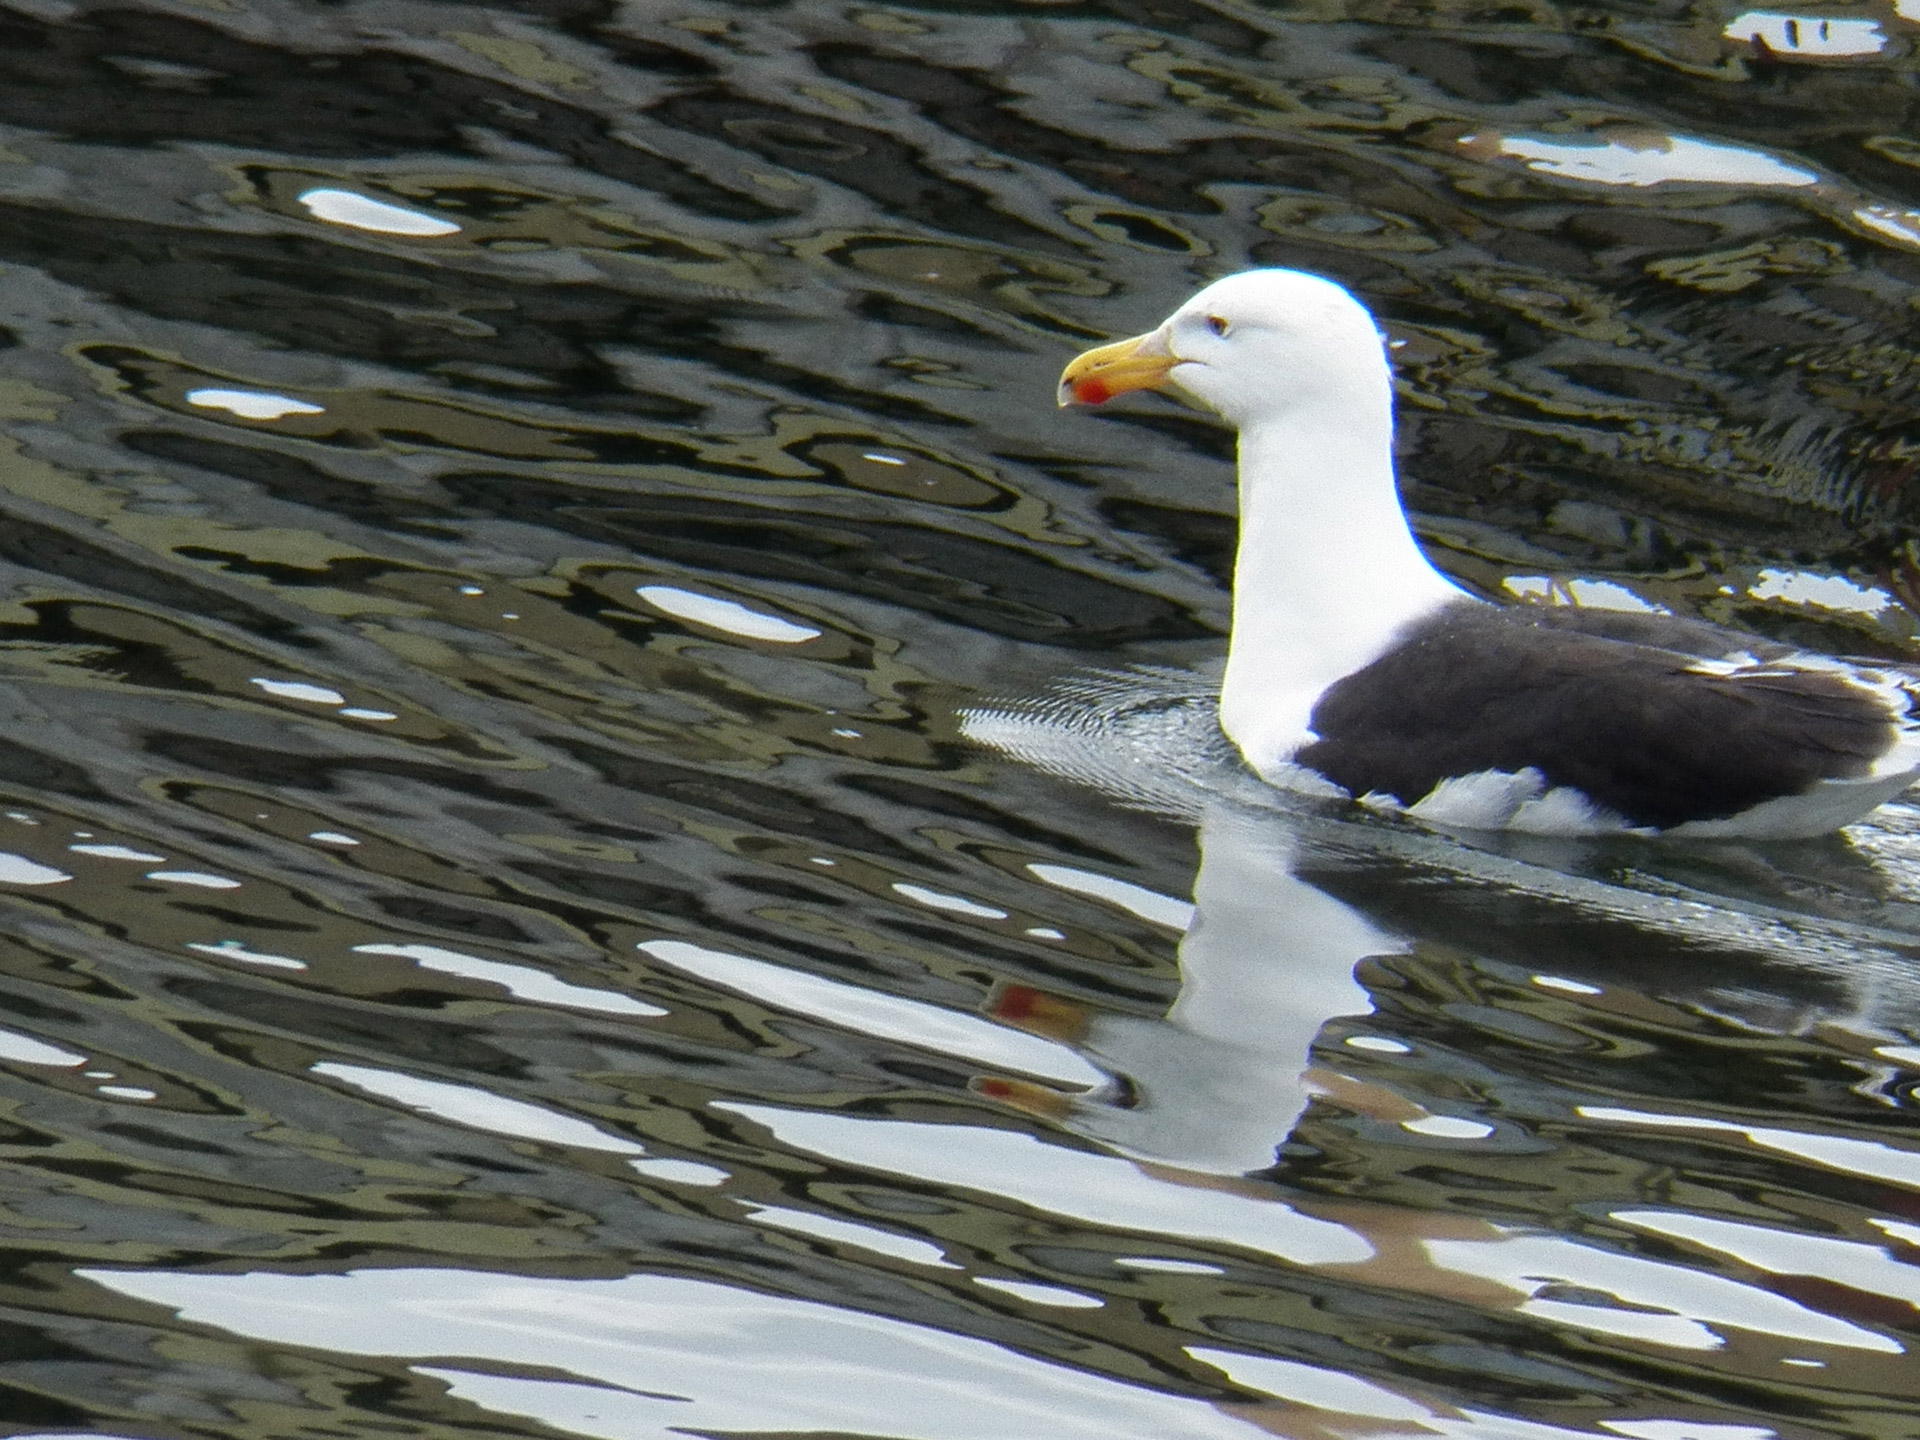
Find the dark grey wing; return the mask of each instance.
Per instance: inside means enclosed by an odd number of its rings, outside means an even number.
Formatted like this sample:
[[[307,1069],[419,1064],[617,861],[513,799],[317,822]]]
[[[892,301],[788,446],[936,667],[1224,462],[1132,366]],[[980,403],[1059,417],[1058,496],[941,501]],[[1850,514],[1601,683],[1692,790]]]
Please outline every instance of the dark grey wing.
[[[1412,806],[1448,777],[1536,767],[1551,786],[1571,786],[1634,825],[1663,829],[1694,820],[1724,819],[1771,799],[1803,793],[1822,780],[1865,778],[1901,738],[1900,697],[1893,687],[1856,684],[1843,664],[1814,657],[1797,669],[1779,646],[1759,645],[1773,658],[1726,661],[1708,652],[1742,648],[1740,636],[1684,621],[1684,650],[1658,642],[1655,626],[1613,623],[1590,627],[1556,623],[1556,612],[1458,608],[1408,632],[1393,650],[1326,690],[1310,718],[1316,738],[1294,758],[1357,795],[1380,791]]]

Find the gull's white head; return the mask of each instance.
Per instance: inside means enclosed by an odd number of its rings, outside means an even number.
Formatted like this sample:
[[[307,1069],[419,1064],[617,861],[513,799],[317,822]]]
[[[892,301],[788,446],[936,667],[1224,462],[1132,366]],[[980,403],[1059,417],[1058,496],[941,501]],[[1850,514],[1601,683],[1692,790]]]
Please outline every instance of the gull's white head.
[[[1392,380],[1385,345],[1368,310],[1339,284],[1300,271],[1272,269],[1238,273],[1203,289],[1150,333],[1088,352],[1066,367],[1060,389],[1061,404],[1096,404],[1129,390],[1173,385],[1218,412],[1238,429],[1240,524],[1234,583],[1233,633],[1220,703],[1220,723],[1255,769],[1275,783],[1289,784],[1294,752],[1311,738],[1314,706],[1327,687],[1378,657],[1410,623],[1462,598],[1462,593],[1429,564],[1407,524],[1394,474]]]
[[[1390,403],[1391,383],[1383,340],[1368,310],[1342,286],[1318,276],[1283,268],[1242,272],[1205,287],[1150,333],[1084,353],[1068,366],[1060,382],[1060,404],[1097,404],[1129,390],[1174,385],[1243,429],[1310,408],[1337,416]]]

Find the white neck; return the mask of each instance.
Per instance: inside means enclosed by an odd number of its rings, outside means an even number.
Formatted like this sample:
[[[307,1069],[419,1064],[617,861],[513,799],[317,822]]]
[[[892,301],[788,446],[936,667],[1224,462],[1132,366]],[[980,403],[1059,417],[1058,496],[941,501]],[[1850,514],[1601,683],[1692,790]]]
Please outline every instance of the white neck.
[[[1356,385],[1335,404],[1301,406],[1242,428],[1239,441],[1240,533],[1235,575],[1231,647],[1221,703],[1222,725],[1252,764],[1264,774],[1284,764],[1311,736],[1307,717],[1321,690],[1379,656],[1403,627],[1466,595],[1429,564],[1407,525],[1393,472],[1390,382],[1383,369],[1376,384]]]

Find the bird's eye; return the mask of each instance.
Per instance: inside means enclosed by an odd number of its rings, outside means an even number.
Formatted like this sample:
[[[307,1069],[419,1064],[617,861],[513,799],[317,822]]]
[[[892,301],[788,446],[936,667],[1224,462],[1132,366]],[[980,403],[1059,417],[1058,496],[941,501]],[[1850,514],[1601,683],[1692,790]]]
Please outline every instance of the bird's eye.
[[[1207,318],[1207,325],[1215,336],[1225,337],[1231,329],[1230,323],[1224,316],[1212,315]]]

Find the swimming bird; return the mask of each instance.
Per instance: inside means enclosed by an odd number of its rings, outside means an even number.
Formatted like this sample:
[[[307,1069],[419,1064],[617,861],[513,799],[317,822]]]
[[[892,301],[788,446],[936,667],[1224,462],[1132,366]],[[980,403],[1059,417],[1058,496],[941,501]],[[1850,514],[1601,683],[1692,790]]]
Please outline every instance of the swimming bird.
[[[1060,405],[1098,404],[1128,391],[1172,386],[1214,410],[1238,429],[1239,528],[1229,653],[1220,702],[1220,724],[1255,771],[1274,784],[1334,792],[1446,828],[1773,838],[1817,836],[1859,818],[1920,780],[1920,673],[1889,662],[1829,657],[1684,617],[1555,606],[1501,606],[1470,595],[1429,563],[1402,508],[1392,459],[1393,403],[1389,352],[1369,310],[1338,283],[1302,271],[1245,271],[1207,286],[1150,333],[1082,353],[1060,378]]]

